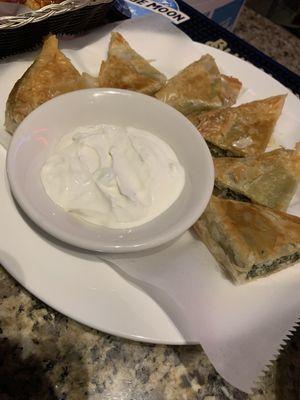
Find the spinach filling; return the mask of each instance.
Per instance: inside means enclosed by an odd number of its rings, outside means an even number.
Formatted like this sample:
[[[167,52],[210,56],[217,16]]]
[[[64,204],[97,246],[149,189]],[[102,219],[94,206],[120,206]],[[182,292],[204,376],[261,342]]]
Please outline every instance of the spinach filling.
[[[240,157],[238,156],[229,150],[226,150],[219,147],[215,145],[208,141],[206,142],[213,157]]]
[[[264,264],[262,264],[254,265],[251,270],[247,273],[246,279],[249,279],[269,274],[276,271],[282,264],[290,265],[296,263],[300,258],[300,251],[290,255],[284,256],[283,256],[273,261],[268,262]]]
[[[214,191],[214,195],[218,196],[217,197],[234,200],[238,201],[251,203],[251,199],[244,195],[234,191],[230,189],[225,187],[221,187],[217,184],[215,183]]]

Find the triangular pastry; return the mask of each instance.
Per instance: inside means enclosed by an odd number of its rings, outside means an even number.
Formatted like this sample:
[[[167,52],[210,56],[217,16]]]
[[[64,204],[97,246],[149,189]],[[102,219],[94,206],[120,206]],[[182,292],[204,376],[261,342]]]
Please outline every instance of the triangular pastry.
[[[158,91],[166,82],[166,77],[135,51],[130,46],[120,33],[113,32],[111,36],[107,60],[102,62],[99,75],[99,87],[108,87],[132,90],[151,95]]]
[[[194,225],[195,231],[218,262],[226,274],[236,283],[244,283],[257,278],[263,277],[292,265],[300,260],[300,218],[280,211],[253,204],[217,198],[213,196],[210,201],[204,213]]]
[[[170,105],[186,115],[195,111],[209,110],[234,104],[241,88],[241,83],[235,78],[225,76],[220,74],[219,70],[212,56],[207,54],[185,68],[169,80],[165,86],[155,95],[158,99]]]
[[[199,113],[194,113],[188,116],[190,120],[197,128],[207,142],[214,157],[225,156],[233,156],[240,157],[256,155],[265,151],[268,144],[276,123],[281,113],[286,96],[281,95],[271,97],[264,99],[243,104],[237,107],[227,108]]]
[[[16,83],[11,91],[6,104],[5,125],[8,132],[13,133],[17,127],[26,116],[41,104],[58,95],[75,90],[80,88],[80,74],[65,55],[58,49],[58,40],[54,35],[50,35],[45,40],[41,51],[35,61]]]
[[[242,201],[247,201],[256,203],[280,210],[286,210],[297,188],[298,182],[300,179],[300,154],[299,150],[288,150],[281,148],[270,152],[264,153],[255,157],[239,158],[222,157],[214,159],[215,173],[215,193],[218,197],[229,198]]]

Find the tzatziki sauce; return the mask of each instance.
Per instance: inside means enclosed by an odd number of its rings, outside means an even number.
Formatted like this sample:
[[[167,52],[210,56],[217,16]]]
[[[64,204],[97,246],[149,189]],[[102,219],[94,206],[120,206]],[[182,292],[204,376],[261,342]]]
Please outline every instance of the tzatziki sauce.
[[[68,212],[85,221],[93,224],[111,228],[124,229],[139,226],[154,219],[166,210],[176,201],[183,189],[185,182],[185,172],[176,155],[170,146],[158,137],[150,132],[132,127],[124,127],[102,124],[101,125],[80,127],[70,133],[64,135],[42,168],[41,173],[41,179],[46,192],[51,200]]]

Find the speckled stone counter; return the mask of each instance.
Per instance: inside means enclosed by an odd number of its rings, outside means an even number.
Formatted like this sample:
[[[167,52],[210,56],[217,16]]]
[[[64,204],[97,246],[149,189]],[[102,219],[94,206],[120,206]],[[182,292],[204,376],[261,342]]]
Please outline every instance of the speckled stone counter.
[[[300,332],[297,332],[277,361],[272,366],[253,395],[249,396],[235,389],[225,382],[216,372],[200,346],[169,346],[142,344],[110,336],[81,325],[52,310],[36,299],[19,285],[0,267],[0,400],[204,400],[267,399],[292,400],[300,399]],[[251,11],[245,8],[236,29],[237,34],[256,45],[257,37],[265,37],[257,42],[257,46],[292,69],[299,71],[300,60],[299,39],[297,49],[291,50],[285,38],[280,46],[276,42],[273,49],[272,38],[276,36],[276,40],[280,41],[281,30],[257,16]]]
[[[241,13],[234,31],[235,34],[277,61],[288,68],[295,73],[300,74],[300,39],[282,28],[274,24],[267,19],[259,15],[249,8],[244,7]]]
[[[220,399],[272,399],[275,388],[275,367],[264,378],[261,388],[257,390],[254,396],[249,397],[226,383],[215,371],[200,346],[169,346],[142,344],[110,336],[81,325],[48,308],[30,295],[1,269],[0,282],[0,313],[1,329],[0,352],[0,400],[7,400],[130,400],[190,400],[203,399],[207,400]]]

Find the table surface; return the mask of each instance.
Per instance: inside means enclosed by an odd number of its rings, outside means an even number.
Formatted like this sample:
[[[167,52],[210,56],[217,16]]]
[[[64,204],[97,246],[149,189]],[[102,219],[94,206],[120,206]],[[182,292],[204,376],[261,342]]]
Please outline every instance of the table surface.
[[[221,378],[214,369],[200,346],[170,346],[142,344],[110,336],[81,325],[49,308],[32,296],[18,284],[0,266],[0,400],[176,400],[271,399],[289,400],[300,399],[300,330],[296,333],[276,362],[271,367],[262,379],[258,388],[249,396],[232,387]],[[236,26],[235,33],[295,72],[300,73],[300,40],[245,7]]]
[[[256,13],[251,9],[245,6],[242,11],[239,19],[235,28],[234,33],[280,63],[295,73],[300,74],[300,39],[284,29],[276,25],[267,19]]]

